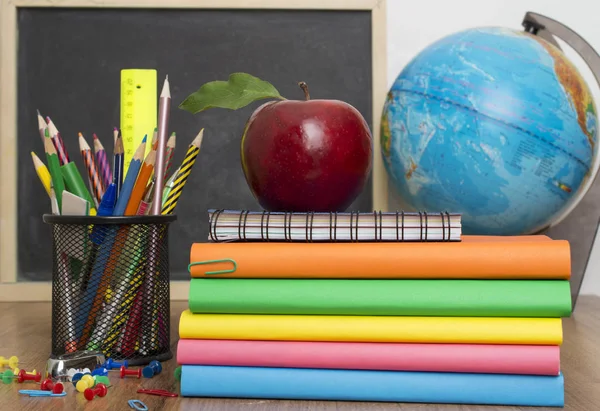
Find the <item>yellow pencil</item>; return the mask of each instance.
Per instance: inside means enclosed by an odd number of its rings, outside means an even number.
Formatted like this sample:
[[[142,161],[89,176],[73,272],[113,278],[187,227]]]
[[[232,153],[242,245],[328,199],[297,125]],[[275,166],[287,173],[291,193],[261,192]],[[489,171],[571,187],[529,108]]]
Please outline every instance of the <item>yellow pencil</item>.
[[[188,150],[180,167],[172,188],[162,206],[161,214],[165,215],[168,214],[172,214],[180,197],[185,184],[198,155],[202,141],[204,128],[203,130],[202,128],[196,137],[189,146]],[[154,201],[160,201],[160,195],[155,195]]]
[[[32,150],[31,154],[33,162],[36,172],[46,191],[49,197],[51,197],[51,177],[49,171],[45,165]]]

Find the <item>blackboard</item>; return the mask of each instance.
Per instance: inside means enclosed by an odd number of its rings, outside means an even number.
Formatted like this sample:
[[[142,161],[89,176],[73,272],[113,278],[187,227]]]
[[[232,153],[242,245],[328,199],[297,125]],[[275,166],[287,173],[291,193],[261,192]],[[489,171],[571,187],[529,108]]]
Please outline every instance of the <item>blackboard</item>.
[[[158,70],[159,88],[168,73],[173,97],[170,130],[177,132],[177,148],[173,164],[180,163],[187,147],[200,128],[206,128],[202,149],[177,209],[178,220],[170,229],[171,278],[175,280],[188,280],[189,251],[192,242],[207,242],[208,227],[207,208],[260,209],[247,186],[240,164],[240,140],[245,122],[260,101],[236,112],[217,108],[194,116],[176,107],[181,101],[207,81],[226,80],[230,73],[240,71],[252,74],[270,82],[287,98],[304,98],[296,82],[305,81],[309,86],[312,99],[342,99],[357,108],[372,128],[372,88],[371,11],[135,9],[53,8],[18,8],[18,83],[17,88],[18,194],[18,281],[50,281],[52,261],[50,227],[42,222],[42,214],[50,212],[50,204],[32,166],[30,152],[34,151],[43,159],[43,149],[37,129],[36,109],[52,118],[62,135],[70,156],[76,159],[83,174],[76,134],[80,131],[91,141],[92,133],[96,133],[111,152],[112,129],[119,124],[120,70],[124,68],[152,68]],[[372,211],[371,177],[362,193],[349,209],[357,211]]]

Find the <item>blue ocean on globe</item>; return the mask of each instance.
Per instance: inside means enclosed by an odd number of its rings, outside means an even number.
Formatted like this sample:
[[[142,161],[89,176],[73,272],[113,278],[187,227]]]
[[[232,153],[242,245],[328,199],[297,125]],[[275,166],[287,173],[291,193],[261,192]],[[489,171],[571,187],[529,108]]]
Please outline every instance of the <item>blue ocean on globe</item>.
[[[388,94],[382,116],[381,143],[385,167],[399,197],[408,208],[433,212],[445,211],[462,213],[463,234],[514,235],[537,232],[551,224],[577,197],[592,172],[597,150],[597,115],[591,92],[578,71],[560,50],[539,37],[520,31],[501,28],[478,28],[460,32],[441,39],[418,54],[399,74]]]

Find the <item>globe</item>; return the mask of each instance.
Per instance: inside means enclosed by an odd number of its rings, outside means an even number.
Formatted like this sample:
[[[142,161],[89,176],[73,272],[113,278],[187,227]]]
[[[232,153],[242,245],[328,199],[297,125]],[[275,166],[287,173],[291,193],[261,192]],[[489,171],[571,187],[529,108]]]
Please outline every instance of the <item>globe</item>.
[[[581,199],[597,169],[597,113],[591,92],[577,69],[557,47],[534,35],[521,31],[492,27],[465,30],[442,38],[419,53],[399,74],[388,93],[382,114],[381,131],[381,148],[386,171],[403,208],[433,212],[447,211],[462,213],[462,233],[474,235],[517,235],[539,232],[563,217]]]

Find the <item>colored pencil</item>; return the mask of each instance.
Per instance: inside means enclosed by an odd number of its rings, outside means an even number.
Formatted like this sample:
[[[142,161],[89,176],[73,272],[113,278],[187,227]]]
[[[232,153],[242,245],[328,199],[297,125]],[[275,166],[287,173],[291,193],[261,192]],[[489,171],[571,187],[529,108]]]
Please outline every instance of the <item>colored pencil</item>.
[[[116,127],[114,127],[113,132],[114,143],[116,146],[117,138],[119,135],[119,129]]]
[[[124,153],[124,149],[122,139],[120,132],[119,133],[116,140],[114,149],[113,170],[113,182],[115,183],[117,190],[117,197],[120,195],[121,187],[123,183]]]
[[[51,177],[47,167],[32,150],[31,154],[35,170],[49,197],[51,197]]]
[[[42,144],[44,145],[45,137],[45,130],[47,129],[47,125],[40,113],[37,109],[38,127],[40,136],[42,140]]]
[[[53,122],[49,117],[45,117],[48,125],[48,129],[51,137],[54,143],[61,165],[69,164],[69,157],[61,135]]]
[[[161,201],[163,206],[174,185],[174,181],[175,181],[178,175],[180,168],[179,168],[174,171],[174,172],[167,182],[166,182]]]
[[[158,140],[157,138],[158,134],[158,130],[156,127],[153,132],[153,136],[151,144],[152,144],[152,149],[155,150],[157,149]]]
[[[80,131],[79,136],[79,145],[84,164],[86,168],[88,173],[88,177],[90,184],[92,188],[92,193],[95,198],[97,205],[101,202],[105,189],[102,181],[100,178],[91,150],[82,133]]]
[[[94,132],[93,136],[96,165],[99,174],[103,183],[105,189],[111,184],[112,180],[112,172],[111,168],[109,164],[108,157],[105,149],[100,140]]]
[[[146,215],[150,208],[153,199],[154,191],[155,179],[153,178],[150,183],[146,186],[143,196],[137,211],[135,215]]]
[[[139,342],[140,344],[140,352],[145,355],[149,353],[158,337],[158,322],[155,301],[155,288],[157,281],[157,274],[159,269],[157,260],[159,247],[158,243],[160,235],[157,226],[152,226],[149,234],[150,238],[147,255],[149,256],[149,260],[146,266],[143,288],[143,306],[148,308],[143,311],[142,322],[142,327],[150,332],[143,335]],[[168,76],[165,79],[159,100],[158,121],[158,142],[155,172],[154,200],[149,214],[154,215],[161,215],[161,197],[164,186],[165,160],[165,154],[169,122],[171,98],[169,85]]]
[[[169,122],[171,98],[168,76],[167,76],[164,82],[159,101],[158,130],[158,140],[157,155],[155,169],[156,176],[155,187],[155,199],[160,200],[164,188],[165,160],[166,160],[165,155],[167,138]],[[155,201],[152,205],[151,214],[156,215],[161,215],[161,201]]]
[[[167,179],[170,167],[171,169],[173,157],[176,145],[176,134],[174,131],[167,142],[166,149],[166,161],[165,170],[163,178],[164,180],[168,180]]]
[[[117,200],[113,214],[115,216],[120,216],[124,215],[127,206],[130,198],[140,170],[142,161],[144,157],[146,145],[147,136],[145,136],[135,152],[130,163],[128,171]]]
[[[180,167],[172,189],[162,207],[162,215],[173,213],[192,168],[195,163],[202,142],[204,129],[201,129],[196,137],[189,146],[188,150]]]
[[[45,134],[46,136],[44,141],[45,145],[45,151],[48,164],[48,168],[51,176],[52,184],[58,207],[59,213],[62,205],[62,193],[65,188],[64,182],[57,153],[54,145],[49,135],[49,130],[46,128]]]
[[[153,171],[156,157],[156,151],[152,149],[146,157],[140,171],[125,210],[125,215],[128,216],[136,215],[146,190],[148,181]]]

